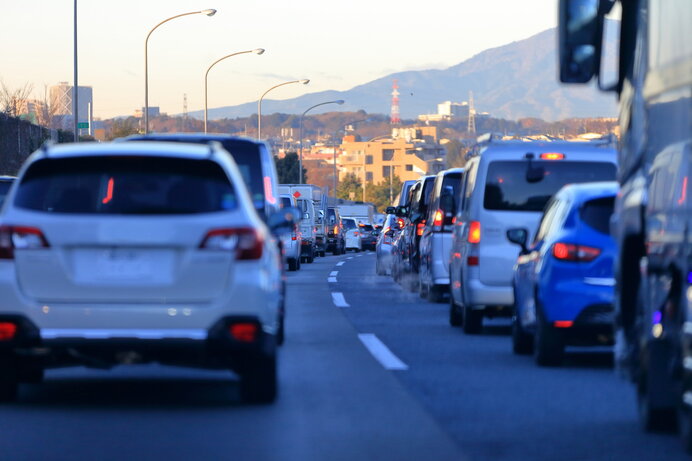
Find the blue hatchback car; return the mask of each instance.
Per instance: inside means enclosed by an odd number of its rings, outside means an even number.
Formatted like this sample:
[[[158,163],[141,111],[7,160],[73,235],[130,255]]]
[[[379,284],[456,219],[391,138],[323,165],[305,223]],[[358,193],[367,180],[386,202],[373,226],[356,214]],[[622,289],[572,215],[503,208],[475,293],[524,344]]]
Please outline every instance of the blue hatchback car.
[[[514,293],[514,309],[512,321],[512,339],[514,352],[520,354],[534,353],[538,365],[558,365],[563,361],[565,345],[613,345],[613,308],[614,288],[613,261],[616,251],[615,242],[609,234],[609,223],[618,189],[616,182],[601,182],[565,186],[548,202],[533,242],[528,244],[528,231],[519,227],[507,231],[508,239],[522,247],[514,269],[513,283]]]

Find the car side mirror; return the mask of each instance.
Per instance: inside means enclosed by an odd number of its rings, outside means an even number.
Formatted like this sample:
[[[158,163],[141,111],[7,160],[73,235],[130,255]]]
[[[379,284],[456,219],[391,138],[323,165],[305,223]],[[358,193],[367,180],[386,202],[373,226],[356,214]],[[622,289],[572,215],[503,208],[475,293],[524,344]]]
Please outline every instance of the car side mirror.
[[[396,207],[390,206],[388,207],[386,207],[385,212],[387,214],[395,214],[396,212]]]
[[[395,210],[395,215],[398,217],[404,217],[408,216],[409,212],[409,207],[407,206],[397,206]]]
[[[558,33],[560,80],[565,83],[586,83],[599,73],[604,17],[613,5],[614,0],[560,0],[559,9],[559,22]]]
[[[279,210],[269,216],[267,223],[270,229],[273,233],[278,235],[291,233],[296,225],[300,222],[301,210],[294,207],[288,207]]]
[[[512,228],[507,230],[506,234],[507,238],[510,242],[520,246],[521,248],[521,254],[528,254],[527,244],[528,238],[528,233],[527,229],[523,228]]]

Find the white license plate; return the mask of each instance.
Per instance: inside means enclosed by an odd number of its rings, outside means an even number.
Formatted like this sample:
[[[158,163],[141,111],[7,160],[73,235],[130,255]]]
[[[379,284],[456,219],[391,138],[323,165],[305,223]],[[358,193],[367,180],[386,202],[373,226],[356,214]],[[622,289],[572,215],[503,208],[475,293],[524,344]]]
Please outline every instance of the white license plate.
[[[149,256],[136,250],[104,250],[98,253],[94,261],[95,265],[96,276],[100,279],[121,280],[133,280],[150,277],[154,274],[153,262]]]

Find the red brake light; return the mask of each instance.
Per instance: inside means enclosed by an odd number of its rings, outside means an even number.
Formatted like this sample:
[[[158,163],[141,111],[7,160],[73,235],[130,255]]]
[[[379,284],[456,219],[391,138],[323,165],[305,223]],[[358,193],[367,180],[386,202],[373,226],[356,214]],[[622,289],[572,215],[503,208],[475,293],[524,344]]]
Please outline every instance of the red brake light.
[[[590,262],[600,255],[601,251],[600,249],[592,247],[558,242],[553,245],[552,252],[553,255],[556,259],[564,261],[581,262]]]
[[[240,342],[244,342],[248,343],[256,341],[257,337],[258,330],[258,326],[254,323],[235,323],[229,326],[229,331],[232,337],[236,340]]]
[[[40,229],[34,227],[20,226],[0,226],[0,259],[14,259],[14,250],[19,249],[27,249],[48,248],[51,247]]]
[[[572,327],[574,322],[572,321],[556,321],[552,324],[557,328],[568,328]]]
[[[552,153],[542,153],[540,156],[541,159],[546,160],[561,160],[565,158],[564,154],[560,153],[556,153],[550,152]]]
[[[437,227],[441,227],[443,223],[444,217],[444,212],[440,209],[438,209],[435,213],[434,217],[433,226]]]
[[[480,243],[481,239],[481,227],[479,221],[471,221],[470,224],[468,238],[468,243],[476,243],[474,244]]]
[[[416,235],[418,236],[422,236],[426,222],[426,220],[422,220],[417,224],[416,231]]]
[[[405,223],[404,219],[402,218],[397,218],[398,226],[401,230],[404,227]]]
[[[12,340],[15,336],[17,329],[16,323],[8,322],[0,322],[0,341],[5,341]]]
[[[467,261],[467,265],[470,266],[478,266],[479,264],[479,257],[477,256],[468,256]]]
[[[334,234],[337,235],[338,235],[339,228],[338,226],[334,226],[333,231]]]
[[[261,258],[263,251],[263,246],[264,242],[263,238],[255,229],[249,228],[223,228],[209,231],[200,244],[200,249],[235,251],[237,260],[253,260]]]

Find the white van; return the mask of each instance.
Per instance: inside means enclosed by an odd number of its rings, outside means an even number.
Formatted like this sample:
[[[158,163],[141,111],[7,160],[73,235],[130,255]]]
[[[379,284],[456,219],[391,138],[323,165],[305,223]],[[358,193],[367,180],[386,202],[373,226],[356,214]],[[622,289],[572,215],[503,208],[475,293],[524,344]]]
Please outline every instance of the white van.
[[[450,260],[450,325],[463,326],[466,333],[480,333],[484,316],[511,315],[514,299],[512,289],[513,268],[518,252],[517,246],[509,242],[505,232],[510,228],[525,227],[533,237],[546,203],[565,184],[615,180],[616,173],[616,153],[612,140],[583,142],[549,141],[502,141],[486,134],[479,139],[472,156],[467,163],[453,233]]]

